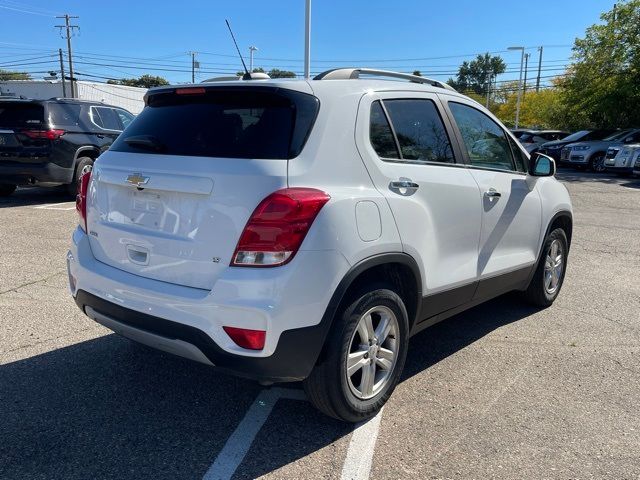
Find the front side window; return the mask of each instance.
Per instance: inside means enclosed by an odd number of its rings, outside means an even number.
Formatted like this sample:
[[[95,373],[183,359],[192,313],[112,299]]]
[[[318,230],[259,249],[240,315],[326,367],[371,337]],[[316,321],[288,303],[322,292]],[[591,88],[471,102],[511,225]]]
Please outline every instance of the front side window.
[[[400,147],[402,160],[424,162],[454,163],[454,157],[450,141],[441,118],[433,101],[425,99],[395,99],[391,100],[384,100],[384,105],[388,113]]]
[[[456,102],[449,102],[450,109],[461,133],[471,164],[478,167],[512,171],[514,168],[510,146],[505,133],[501,127],[488,116],[476,109]]]
[[[523,173],[527,172],[528,161],[527,157],[515,140],[514,140],[509,136],[507,136],[509,143],[511,147],[516,167],[516,170]]]

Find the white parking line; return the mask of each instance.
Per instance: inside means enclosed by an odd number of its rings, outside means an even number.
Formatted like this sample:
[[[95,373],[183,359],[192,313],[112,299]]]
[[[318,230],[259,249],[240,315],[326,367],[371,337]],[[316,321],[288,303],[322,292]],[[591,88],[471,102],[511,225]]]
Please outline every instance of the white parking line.
[[[46,204],[37,206],[31,208],[37,209],[60,210],[71,210],[75,209],[75,204],[71,204],[70,202],[62,202],[60,203]],[[61,207],[64,205],[66,207]]]
[[[365,422],[357,424],[352,435],[348,449],[341,476],[341,480],[365,480],[369,478],[375,446],[378,435],[383,408],[376,415],[376,416]]]
[[[213,463],[205,474],[202,480],[227,480],[231,478],[249,450],[256,436],[267,419],[278,399],[282,398],[298,400],[305,400],[306,398],[303,392],[298,390],[277,388],[272,388],[261,392],[253,403],[236,429],[229,438]]]

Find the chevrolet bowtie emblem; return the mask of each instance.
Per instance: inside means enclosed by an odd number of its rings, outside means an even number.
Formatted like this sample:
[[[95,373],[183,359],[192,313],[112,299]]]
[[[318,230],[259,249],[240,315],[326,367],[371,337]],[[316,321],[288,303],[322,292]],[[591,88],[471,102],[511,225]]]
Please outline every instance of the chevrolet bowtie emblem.
[[[143,176],[139,173],[136,173],[129,175],[126,180],[126,182],[139,187],[147,184],[150,178],[150,177]]]

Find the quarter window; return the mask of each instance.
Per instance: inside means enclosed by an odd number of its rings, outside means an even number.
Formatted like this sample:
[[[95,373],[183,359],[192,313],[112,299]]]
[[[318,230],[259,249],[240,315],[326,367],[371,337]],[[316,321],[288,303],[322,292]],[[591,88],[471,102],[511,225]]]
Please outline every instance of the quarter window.
[[[509,136],[507,136],[509,143],[510,143],[517,171],[525,173],[527,172],[528,159],[527,157],[515,140],[514,140]]]
[[[433,101],[424,99],[395,99],[383,101],[388,113],[400,147],[402,160],[424,162],[454,163],[454,157],[451,145],[443,123]]]
[[[400,158],[391,128],[383,109],[379,101],[376,101],[372,104],[370,118],[370,140],[375,151],[381,158],[398,159]]]
[[[471,164],[479,167],[513,171],[514,169],[510,146],[505,133],[501,127],[488,116],[476,109],[459,103],[450,102],[449,106],[462,136]]]

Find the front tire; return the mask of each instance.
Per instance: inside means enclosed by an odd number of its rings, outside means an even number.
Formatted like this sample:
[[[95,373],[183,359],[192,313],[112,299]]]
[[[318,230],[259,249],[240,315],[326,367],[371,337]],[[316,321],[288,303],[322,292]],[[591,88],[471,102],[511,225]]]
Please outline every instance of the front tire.
[[[568,250],[568,242],[565,232],[561,228],[557,228],[548,235],[543,246],[541,258],[540,258],[533,277],[527,289],[524,293],[525,299],[534,305],[541,307],[548,307],[555,301],[561,289],[566,271],[566,265]]]
[[[359,296],[345,308],[337,312],[332,329],[327,340],[327,352],[303,384],[306,394],[314,406],[327,415],[348,422],[359,422],[374,416],[382,407],[391,395],[400,378],[406,358],[408,343],[408,316],[403,301],[394,291],[385,287],[373,289]]]

